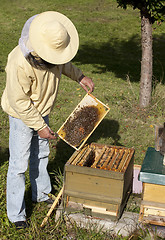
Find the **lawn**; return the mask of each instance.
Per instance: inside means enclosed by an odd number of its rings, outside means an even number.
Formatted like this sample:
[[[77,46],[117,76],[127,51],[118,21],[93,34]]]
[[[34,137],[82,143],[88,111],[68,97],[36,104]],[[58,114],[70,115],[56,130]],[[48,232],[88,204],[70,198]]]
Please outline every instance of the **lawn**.
[[[28,18],[38,13],[49,10],[58,11],[68,16],[74,23],[79,33],[80,41],[80,45],[78,53],[73,61],[86,75],[92,78],[95,84],[94,96],[95,96],[110,107],[110,111],[88,140],[88,143],[94,142],[135,148],[135,164],[141,164],[143,160],[148,147],[154,147],[154,125],[161,124],[165,121],[165,79],[164,75],[165,63],[165,53],[164,49],[165,37],[165,22],[160,25],[154,24],[153,29],[153,55],[154,59],[153,74],[153,84],[152,101],[150,107],[143,109],[139,109],[139,86],[141,53],[140,30],[140,16],[138,11],[133,11],[130,7],[126,10],[118,8],[115,0],[65,0],[29,1],[25,0],[19,1],[1,0],[0,17],[1,30],[0,33],[0,47],[1,51],[0,60],[0,96],[5,86],[5,67],[8,53],[17,45],[23,25]],[[89,232],[75,227],[68,229],[63,218],[57,227],[54,222],[54,214],[43,231],[40,229],[40,225],[48,210],[44,204],[40,204],[32,205],[31,200],[30,185],[28,173],[26,179],[27,183],[26,188],[27,216],[30,223],[30,228],[24,232],[17,232],[8,221],[6,214],[6,201],[5,197],[6,183],[6,177],[9,153],[8,152],[8,138],[9,130],[7,114],[0,109],[0,187],[0,214],[1,218],[0,233],[0,239],[63,239],[69,234],[77,239],[110,239],[110,235],[106,234]],[[61,81],[59,92],[55,107],[50,116],[50,127],[56,132],[84,96],[86,94],[78,84],[67,78],[63,77]],[[64,165],[75,150],[62,141],[58,140],[50,143],[50,152],[49,170],[55,195],[57,182],[56,173],[59,169],[63,173]]]

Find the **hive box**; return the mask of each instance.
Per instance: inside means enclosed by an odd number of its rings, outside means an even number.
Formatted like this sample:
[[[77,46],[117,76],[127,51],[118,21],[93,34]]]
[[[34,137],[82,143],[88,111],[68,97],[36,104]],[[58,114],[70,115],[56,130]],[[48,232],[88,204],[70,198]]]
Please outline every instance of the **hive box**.
[[[139,179],[143,184],[142,199],[139,220],[144,222],[147,223],[165,226],[165,167],[163,164],[163,155],[162,155],[157,151],[153,148],[149,147],[147,150],[142,166],[139,177]]]
[[[132,192],[133,174],[134,148],[126,148],[113,146],[109,146],[93,143],[80,150],[75,152],[68,161],[65,166],[64,177],[64,206],[67,212],[71,211],[77,210],[79,205],[81,210],[88,215],[96,217],[107,218],[112,218],[119,219],[121,216],[127,201],[131,192]]]

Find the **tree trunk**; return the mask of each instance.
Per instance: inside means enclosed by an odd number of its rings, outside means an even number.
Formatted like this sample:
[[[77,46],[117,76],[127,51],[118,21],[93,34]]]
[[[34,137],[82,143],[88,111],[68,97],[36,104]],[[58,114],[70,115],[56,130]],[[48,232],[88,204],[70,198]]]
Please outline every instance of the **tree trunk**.
[[[149,106],[151,100],[152,84],[152,23],[150,17],[145,11],[141,11],[141,37],[142,51],[141,70],[140,89],[140,107],[143,108]]]

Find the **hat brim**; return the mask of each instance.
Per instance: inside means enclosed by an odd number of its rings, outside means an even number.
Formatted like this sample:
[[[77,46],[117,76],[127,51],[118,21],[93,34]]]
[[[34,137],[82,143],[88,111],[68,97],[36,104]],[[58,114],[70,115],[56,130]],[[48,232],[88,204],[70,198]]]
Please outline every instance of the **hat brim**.
[[[68,62],[72,60],[76,54],[78,50],[79,44],[79,40],[78,33],[73,23],[64,15],[58,12],[52,11],[48,11],[40,14],[35,17],[30,26],[29,33],[29,39],[33,49],[41,58],[50,63],[55,64],[63,64]],[[61,51],[54,49],[53,49],[44,42],[40,29],[42,29],[43,24],[50,21],[57,21],[61,23],[66,29],[70,38],[69,44]]]

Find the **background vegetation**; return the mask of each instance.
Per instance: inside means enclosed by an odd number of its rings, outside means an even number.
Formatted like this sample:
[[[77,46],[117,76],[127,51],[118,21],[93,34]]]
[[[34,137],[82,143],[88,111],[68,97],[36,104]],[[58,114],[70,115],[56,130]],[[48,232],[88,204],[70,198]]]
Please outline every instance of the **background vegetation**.
[[[154,47],[154,69],[152,103],[150,107],[146,109],[139,109],[139,90],[140,70],[141,52],[140,17],[138,11],[134,11],[129,7],[126,12],[122,9],[118,8],[115,0],[46,0],[29,0],[0,0],[1,5],[0,12],[0,23],[1,27],[0,36],[0,47],[1,51],[0,58],[0,97],[5,87],[5,67],[8,53],[17,45],[21,30],[26,20],[33,15],[45,11],[51,10],[58,11],[68,16],[73,22],[78,29],[80,40],[80,46],[79,51],[73,62],[87,75],[92,78],[95,83],[95,90],[93,94],[111,108],[110,112],[91,136],[87,143],[96,142],[111,145],[117,145],[135,148],[135,164],[141,164],[143,160],[148,147],[154,147],[154,124],[162,124],[165,120],[165,80],[164,76],[165,62],[165,53],[164,49],[165,41],[165,24],[158,25],[155,23],[153,27]],[[25,231],[19,232],[19,239],[65,239],[70,234],[75,239],[118,239],[108,233],[95,232],[79,229],[74,226],[68,229],[63,218],[58,226],[56,226],[52,217],[44,230],[40,230],[40,225],[48,210],[44,204],[45,203],[32,205],[29,178],[27,173],[26,197],[27,207],[27,217],[30,223],[30,228]],[[7,114],[0,109],[0,214],[1,218],[0,231],[0,239],[18,239],[18,233],[8,220],[6,214],[6,201],[5,197],[6,185],[6,177],[8,162],[8,138],[9,130]],[[61,83],[58,96],[55,107],[50,116],[50,125],[53,130],[57,131],[61,125],[84,96],[85,94],[81,87],[68,78],[63,77]],[[50,143],[51,150],[49,168],[53,186],[57,185],[56,171],[59,169],[63,172],[64,165],[74,151],[73,149],[62,141],[60,140]]]

